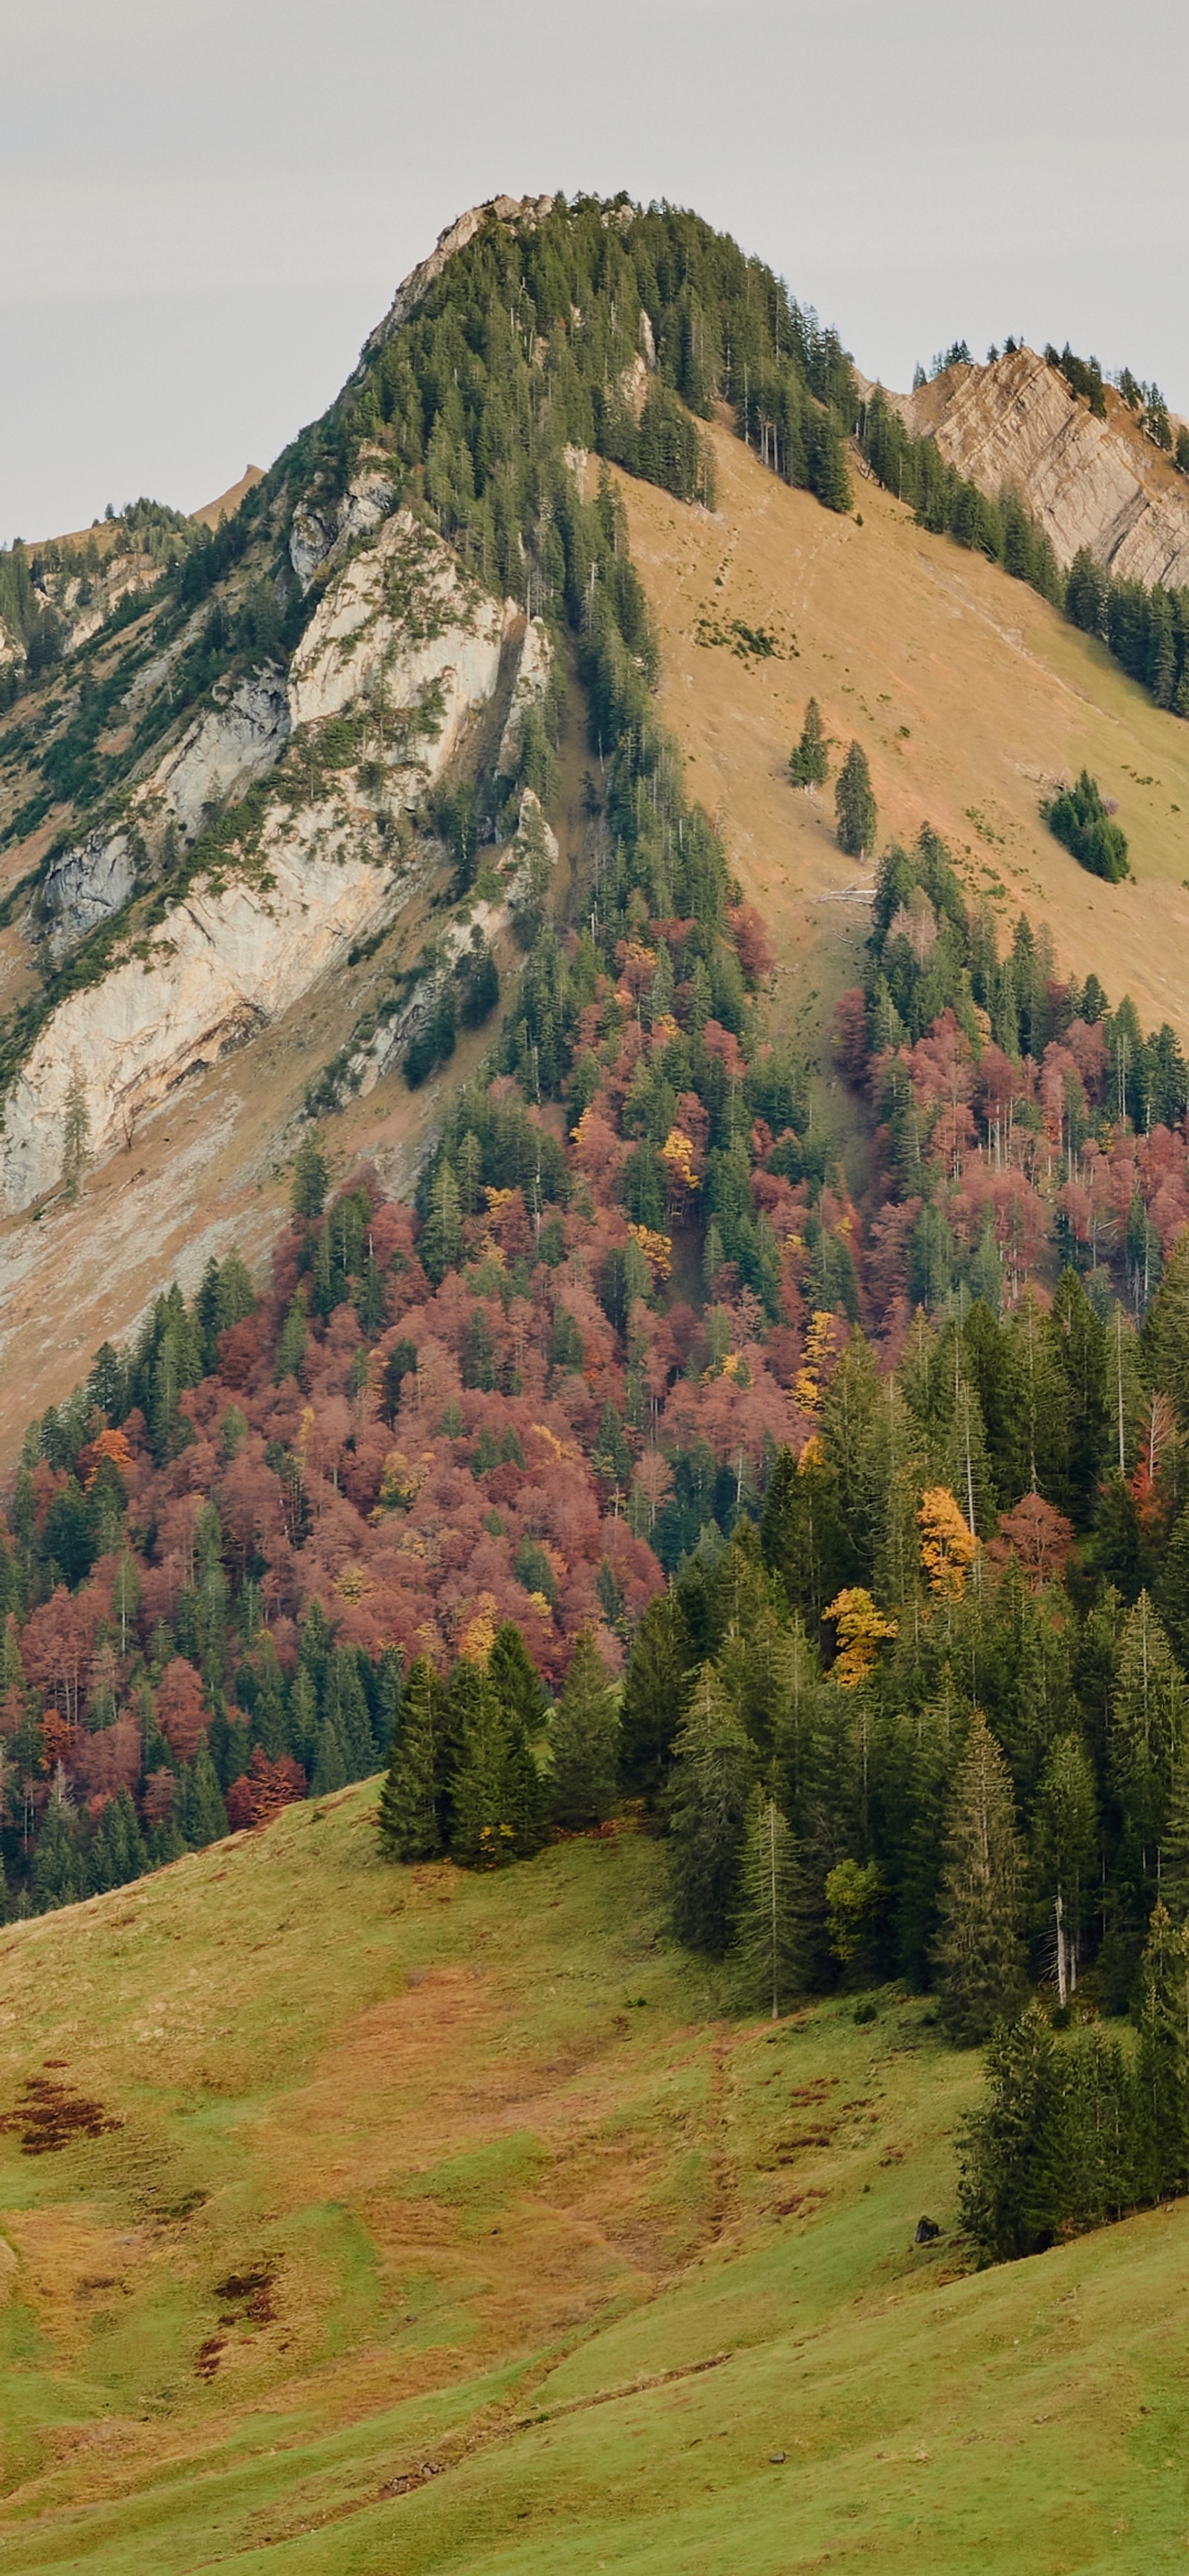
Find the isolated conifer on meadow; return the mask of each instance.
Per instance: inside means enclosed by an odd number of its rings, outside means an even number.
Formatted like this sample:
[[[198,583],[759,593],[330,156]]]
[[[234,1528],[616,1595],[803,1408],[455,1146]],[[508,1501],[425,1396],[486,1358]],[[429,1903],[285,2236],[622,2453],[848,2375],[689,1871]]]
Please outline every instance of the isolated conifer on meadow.
[[[840,848],[849,855],[860,859],[873,848],[877,828],[878,811],[865,752],[857,741],[852,741],[839,774],[836,788],[837,835]]]
[[[829,774],[829,749],[817,700],[813,696],[808,700],[801,734],[789,758],[789,773],[792,783],[806,788],[823,785]]]

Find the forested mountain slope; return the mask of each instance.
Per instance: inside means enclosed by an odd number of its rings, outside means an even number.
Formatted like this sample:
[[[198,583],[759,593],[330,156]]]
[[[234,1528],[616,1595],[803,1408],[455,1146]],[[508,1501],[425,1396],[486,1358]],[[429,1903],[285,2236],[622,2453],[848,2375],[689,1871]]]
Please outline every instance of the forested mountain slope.
[[[572,652],[590,603],[565,594],[554,538],[559,471],[594,494],[598,448],[621,461],[645,588],[659,621],[663,699],[742,877],[770,909],[780,970],[811,1017],[854,972],[857,881],[834,850],[830,801],[787,793],[779,773],[813,687],[839,746],[858,736],[873,758],[885,832],[932,818],[1007,926],[1020,897],[1050,911],[1060,962],[1133,992],[1144,1024],[1181,1026],[1177,958],[1186,930],[1179,814],[1189,812],[1179,721],[1164,720],[1102,650],[976,550],[1004,542],[966,525],[960,488],[922,503],[928,526],[850,467],[863,527],[845,507],[844,433],[854,426],[880,462],[870,412],[834,338],[703,227],[661,218],[503,201],[462,220],[397,299],[346,394],[249,494],[232,527],[198,550],[161,515],[157,606],[122,602],[113,625],[59,659],[18,564],[6,558],[5,616],[23,634],[31,679],[0,741],[8,820],[0,951],[4,1083],[4,1413],[10,1455],[23,1404],[63,1393],[96,1340],[126,1331],[172,1271],[189,1283],[235,1240],[258,1261],[278,1215],[307,1090],[346,1045],[331,1141],[346,1168],[363,1147],[404,1187],[438,1111],[397,1069],[408,1034],[432,1003],[445,920],[477,922],[506,981],[517,957],[502,897],[491,920],[459,891],[457,788],[469,795],[507,889],[518,806],[499,754],[546,783],[564,870],[550,903],[581,901],[593,867],[580,781],[599,743]],[[438,637],[436,663],[471,674],[429,738],[386,739],[383,707],[437,686],[409,626],[409,599],[380,632],[372,593],[403,546],[400,495],[505,641]],[[449,459],[453,428],[428,339],[410,338],[419,297],[461,314],[491,239],[513,279],[504,357],[516,402],[471,416],[464,489]],[[1039,798],[1086,759],[1119,807],[1140,885],[1088,887],[1038,823]],[[507,728],[527,610],[550,653],[530,652],[518,707],[538,698],[545,754]],[[591,225],[634,281],[617,299],[606,277],[585,319],[574,280],[594,275]],[[713,452],[719,484],[712,515],[700,460]],[[725,401],[748,447],[713,418]],[[968,551],[930,531],[954,520]],[[370,1015],[366,1058],[348,1041]]]

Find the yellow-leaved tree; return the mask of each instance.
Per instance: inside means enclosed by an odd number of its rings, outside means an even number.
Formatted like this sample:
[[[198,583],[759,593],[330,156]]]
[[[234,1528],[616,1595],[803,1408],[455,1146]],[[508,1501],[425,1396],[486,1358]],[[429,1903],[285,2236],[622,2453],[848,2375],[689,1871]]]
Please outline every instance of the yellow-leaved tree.
[[[937,1599],[955,1600],[963,1595],[967,1573],[975,1555],[976,1541],[951,1490],[941,1486],[925,1489],[917,1516],[921,1532],[920,1560],[931,1590]]]

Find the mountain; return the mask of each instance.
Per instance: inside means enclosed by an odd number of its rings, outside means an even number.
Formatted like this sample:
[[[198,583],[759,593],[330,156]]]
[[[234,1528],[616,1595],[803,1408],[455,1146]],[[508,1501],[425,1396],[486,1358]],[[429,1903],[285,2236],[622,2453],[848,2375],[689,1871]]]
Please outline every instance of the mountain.
[[[848,724],[877,764],[884,814],[904,831],[931,817],[1008,917],[1016,893],[1049,906],[1061,964],[1121,975],[1146,1020],[1183,1027],[1176,954],[1183,930],[1179,727],[1153,724],[1137,691],[1119,686],[1101,649],[966,556],[869,491],[861,546],[850,519],[797,495],[826,476],[819,397],[858,424],[861,392],[832,336],[792,308],[782,323],[760,266],[682,238],[671,275],[625,202],[592,215],[543,200],[471,209],[399,291],[342,398],[248,494],[228,527],[207,543],[169,511],[92,531],[83,569],[5,558],[8,667],[36,678],[5,732],[0,951],[4,1109],[0,1259],[7,1284],[3,1432],[12,1447],[29,1407],[65,1392],[89,1346],[126,1331],[174,1270],[190,1285],[234,1237],[258,1261],[274,1224],[307,1093],[337,1103],[333,1138],[345,1165],[365,1145],[396,1186],[409,1181],[436,1109],[394,1070],[435,989],[418,968],[459,868],[436,806],[449,782],[480,778],[481,825],[506,888],[520,811],[497,764],[511,761],[526,709],[565,729],[550,809],[565,879],[582,860],[585,716],[572,687],[567,715],[549,711],[557,571],[493,516],[501,459],[479,460],[487,501],[440,482],[425,425],[438,396],[419,383],[420,424],[410,446],[403,360],[414,316],[468,294],[468,263],[507,243],[524,293],[533,243],[572,240],[593,221],[621,247],[640,235],[633,318],[617,314],[614,401],[578,386],[573,457],[592,442],[609,453],[631,513],[659,508],[665,539],[700,549],[693,627],[707,637],[738,552],[751,556],[761,631],[788,641],[757,659],[702,642],[678,692],[667,630],[662,688],[699,782],[723,817],[745,890],[778,907],[780,963],[805,993],[834,993],[853,968],[847,904],[817,914],[813,972],[802,976],[807,898],[850,893],[825,810],[787,797],[777,782],[810,672],[840,741]],[[1014,478],[1044,518],[1053,440],[1097,494],[1103,444],[1179,508],[1178,476],[1109,388],[1105,426],[1053,369],[1018,352],[987,371],[952,368],[905,411],[988,492]],[[1119,803],[1144,889],[1087,890],[1039,821],[1039,800],[1086,759]],[[731,521],[646,497],[686,473],[698,441],[714,454]],[[467,892],[462,940],[477,926],[505,976],[515,959],[506,898]],[[440,723],[399,746],[383,735],[377,691],[415,720],[449,672]],[[796,394],[792,449],[765,414],[764,338]],[[704,423],[691,448],[657,406],[672,379]],[[646,545],[640,564],[652,610],[666,620],[672,566]],[[757,303],[743,334],[727,327],[740,278]],[[566,328],[548,287],[531,275],[540,321]],[[725,759],[724,703],[733,691],[747,703]],[[713,415],[720,392],[737,405],[745,446]],[[1022,431],[1017,375],[1033,388],[1025,413],[1066,427]],[[545,333],[515,365],[547,376]],[[1101,494],[1085,529],[1109,553]],[[67,1125],[83,1155],[64,1193]],[[958,653],[921,645],[941,620]],[[566,362],[593,363],[578,323]],[[655,386],[642,459],[636,415]],[[894,733],[880,716],[900,694]]]
[[[896,2479],[908,2441],[936,2564],[965,2564],[989,2510],[970,2443],[1119,2353],[1154,2392],[1172,2200],[1189,2190],[1189,1504],[1189,1069],[1182,1037],[1189,591],[1138,577],[1086,476],[1091,546],[1051,514],[1046,445],[999,398],[1024,382],[1101,459],[1183,452],[1155,392],[1062,355],[951,362],[903,401],[859,380],[838,340],[760,264],[680,209],[542,198],[472,209],[400,291],[338,399],[211,527],[143,502],[56,555],[4,556],[4,1370],[0,1590],[0,1933],[14,2015],[0,2052],[11,2535],[25,2562],[187,2563],[246,2549],[280,2564],[388,2564],[395,2532],[427,2566],[606,2549],[661,2568],[747,2541],[757,2564],[842,2551],[857,2489],[883,2554],[922,2539]],[[1055,2560],[1078,2546],[1072,2478],[1143,2517],[1147,2564],[1174,2507],[1102,2441],[1085,2467],[1082,2403],[1039,2455]],[[993,2356],[1059,2280],[1096,2318],[1004,2378]]]

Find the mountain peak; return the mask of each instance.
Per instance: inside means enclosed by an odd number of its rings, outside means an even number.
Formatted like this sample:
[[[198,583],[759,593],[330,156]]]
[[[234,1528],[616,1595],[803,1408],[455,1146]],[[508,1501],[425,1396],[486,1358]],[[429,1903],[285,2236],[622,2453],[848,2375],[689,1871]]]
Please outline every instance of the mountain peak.
[[[394,330],[406,321],[454,255],[466,247],[488,219],[531,227],[551,213],[557,199],[550,194],[516,199],[502,194],[468,209],[441,232],[433,251],[410,272],[398,287],[389,310],[364,343],[364,355],[382,346]]]

